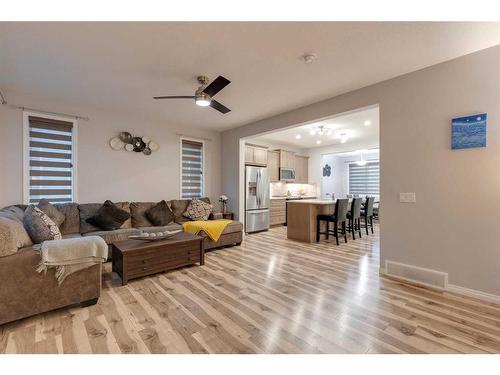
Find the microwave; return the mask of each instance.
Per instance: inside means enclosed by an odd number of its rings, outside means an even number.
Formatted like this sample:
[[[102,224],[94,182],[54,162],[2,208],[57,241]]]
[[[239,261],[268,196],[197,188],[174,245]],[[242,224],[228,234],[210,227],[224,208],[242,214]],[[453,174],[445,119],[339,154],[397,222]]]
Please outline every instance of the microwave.
[[[290,182],[294,182],[295,180],[295,169],[291,168],[280,168],[280,181]]]

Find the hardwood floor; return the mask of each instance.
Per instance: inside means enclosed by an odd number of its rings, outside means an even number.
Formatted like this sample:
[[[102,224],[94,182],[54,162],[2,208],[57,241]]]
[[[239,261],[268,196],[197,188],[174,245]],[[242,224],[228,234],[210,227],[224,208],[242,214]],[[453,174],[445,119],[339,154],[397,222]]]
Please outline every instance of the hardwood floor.
[[[402,283],[378,276],[379,232],[336,247],[332,241],[309,245],[287,240],[285,228],[277,228],[263,233],[247,236],[242,246],[223,249],[207,253],[205,266],[188,268],[133,281],[123,287],[107,263],[102,295],[97,305],[85,308],[63,309],[0,326],[0,352],[5,353],[500,353],[500,306],[448,293],[443,293]]]

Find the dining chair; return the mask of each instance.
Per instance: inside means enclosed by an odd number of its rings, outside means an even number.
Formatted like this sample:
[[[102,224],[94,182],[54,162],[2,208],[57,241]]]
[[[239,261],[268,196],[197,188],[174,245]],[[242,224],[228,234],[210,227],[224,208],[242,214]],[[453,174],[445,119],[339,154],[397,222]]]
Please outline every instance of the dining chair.
[[[347,213],[347,217],[349,221],[348,227],[350,232],[352,233],[353,240],[355,240],[355,232],[358,231],[360,239],[362,237],[361,232],[361,212],[362,198],[353,198],[351,205],[351,210]]]
[[[369,235],[368,226],[370,226],[372,235],[374,232],[373,226],[374,206],[374,202],[375,198],[373,197],[367,197],[365,202],[364,207],[361,211],[361,217],[363,217],[365,225],[364,226],[366,229],[366,234]]]
[[[344,235],[345,244],[347,241],[347,233],[346,226],[347,214],[349,199],[337,199],[335,205],[335,212],[331,215],[325,214],[321,214],[317,215],[316,242],[319,242],[321,234],[325,234],[327,239],[329,239],[329,235],[333,234],[336,240],[336,244],[339,245],[339,224],[340,226],[340,233]],[[321,232],[320,226],[322,221],[326,222],[326,232]],[[330,231],[329,223],[333,223],[334,228]]]

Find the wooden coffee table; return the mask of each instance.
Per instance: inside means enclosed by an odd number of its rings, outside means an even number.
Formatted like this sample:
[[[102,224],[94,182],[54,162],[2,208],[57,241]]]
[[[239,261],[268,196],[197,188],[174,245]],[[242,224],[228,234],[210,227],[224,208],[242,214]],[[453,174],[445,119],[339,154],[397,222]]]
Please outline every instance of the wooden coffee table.
[[[112,270],[120,275],[122,281],[122,285],[126,285],[129,280],[170,270],[181,267],[198,263],[204,265],[204,255],[203,238],[199,236],[182,232],[169,239],[158,241],[145,241],[132,239],[114,242],[112,244]]]

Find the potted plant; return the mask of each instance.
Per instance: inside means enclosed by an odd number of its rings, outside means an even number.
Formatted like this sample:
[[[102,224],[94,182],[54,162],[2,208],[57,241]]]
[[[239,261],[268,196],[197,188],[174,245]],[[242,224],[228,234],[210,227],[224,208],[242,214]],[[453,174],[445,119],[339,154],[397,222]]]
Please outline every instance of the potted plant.
[[[226,206],[228,201],[228,197],[224,195],[221,195],[219,198],[219,202],[221,203],[222,213],[225,214],[226,212]]]

